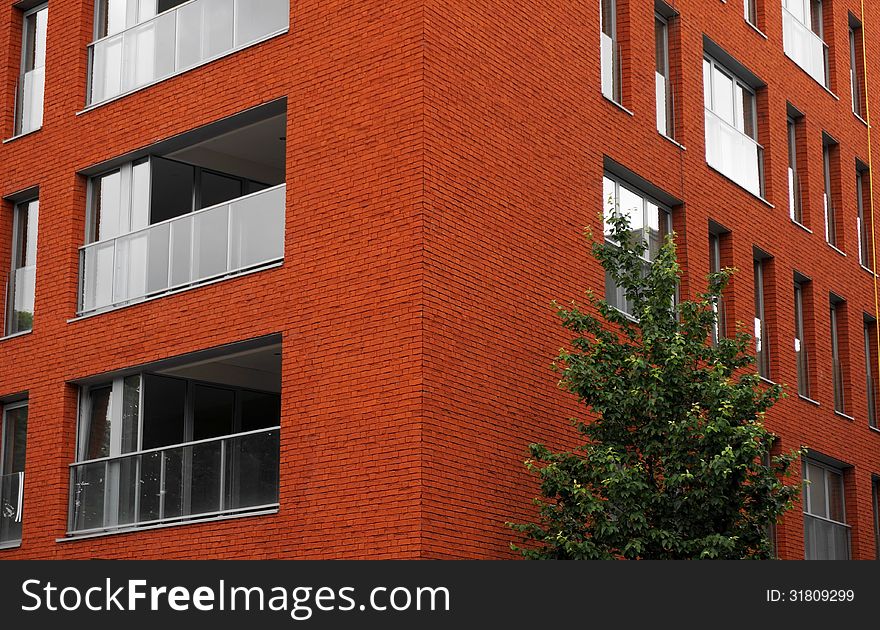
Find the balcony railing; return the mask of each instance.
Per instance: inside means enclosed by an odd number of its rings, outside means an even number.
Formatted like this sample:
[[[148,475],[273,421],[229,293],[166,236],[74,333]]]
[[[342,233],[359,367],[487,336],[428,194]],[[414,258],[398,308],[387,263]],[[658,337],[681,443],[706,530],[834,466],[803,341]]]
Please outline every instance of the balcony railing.
[[[23,504],[24,472],[0,475],[0,546],[21,542]]]
[[[284,242],[285,188],[283,184],[208,208],[167,220],[121,236],[89,244],[80,249],[80,263],[82,272],[81,313],[117,307],[152,296],[237,273],[282,259]]]
[[[279,426],[263,429],[71,464],[70,469],[70,511],[69,534],[82,535],[111,531],[123,528],[144,527],[277,508],[279,472]]]
[[[90,80],[89,105],[104,101],[205,63],[230,52],[244,48],[285,31],[289,24],[289,0],[191,0],[121,32],[100,39],[90,45]]]
[[[804,531],[806,554],[806,558],[812,560],[834,560],[849,559],[850,554],[849,550],[850,526],[805,513],[804,518]]]
[[[782,8],[783,22],[784,53],[789,57],[818,82],[823,86],[827,86],[828,46],[821,38],[784,7]]]
[[[724,120],[709,109],[705,109],[706,145],[706,157],[708,164],[757,196],[763,196],[762,172],[763,168],[763,147],[753,139]]]
[[[43,117],[45,76],[45,67],[39,67],[19,76],[17,91],[15,135],[21,135],[34,131],[42,127]]]

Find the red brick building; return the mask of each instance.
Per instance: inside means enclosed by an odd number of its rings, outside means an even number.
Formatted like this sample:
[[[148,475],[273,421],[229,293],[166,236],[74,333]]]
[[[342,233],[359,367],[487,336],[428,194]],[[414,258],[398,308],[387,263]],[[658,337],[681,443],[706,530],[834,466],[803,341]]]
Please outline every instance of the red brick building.
[[[570,440],[567,418],[584,412],[557,385],[548,365],[566,339],[549,303],[581,298],[590,287],[627,308],[588,253],[582,229],[600,230],[603,200],[613,193],[653,243],[671,226],[680,248],[683,296],[700,292],[710,268],[739,268],[724,300],[719,335],[754,323],[761,373],[790,391],[767,419],[786,449],[807,445],[808,500],[784,518],[775,532],[780,557],[876,557],[880,454],[876,290],[871,169],[879,145],[868,134],[869,105],[880,101],[880,6],[853,0],[598,0],[555,2],[318,2],[303,0],[53,0],[8,2],[0,23],[0,126],[0,261],[5,292],[0,349],[0,401],[2,408],[0,558],[255,558],[512,558],[505,521],[528,519],[536,487],[521,465],[529,442]]]

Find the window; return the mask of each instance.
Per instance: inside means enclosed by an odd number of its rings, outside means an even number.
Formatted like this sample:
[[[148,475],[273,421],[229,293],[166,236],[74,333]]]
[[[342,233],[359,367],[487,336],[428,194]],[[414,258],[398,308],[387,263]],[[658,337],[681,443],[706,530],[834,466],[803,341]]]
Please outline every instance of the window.
[[[647,269],[664,243],[666,235],[671,232],[671,216],[669,210],[642,193],[618,180],[607,175],[603,179],[604,210],[606,218],[619,213],[627,217],[634,237],[642,239],[646,246],[643,255]],[[629,315],[633,315],[632,305],[623,291],[606,272],[606,299],[610,305]],[[605,230],[606,240],[610,239],[609,225],[606,221]]]
[[[798,378],[798,394],[804,397],[810,398],[809,346],[807,342],[805,322],[805,287],[807,281],[796,276],[794,287],[795,325],[795,349]]]
[[[670,62],[670,48],[669,44],[670,36],[669,21],[657,12],[655,19],[656,70],[655,75],[657,128],[660,133],[670,138],[675,138],[674,101]]]
[[[823,177],[824,181],[823,202],[825,222],[826,241],[835,248],[842,249],[843,245],[836,204],[836,195],[838,184],[837,173],[838,155],[839,151],[838,144],[826,135],[823,134]]]
[[[783,0],[783,34],[785,54],[825,88],[829,86],[828,73],[829,68],[828,53],[828,45],[824,42],[823,5],[822,0]]]
[[[704,95],[706,134],[706,157],[708,164],[756,196],[763,196],[763,148],[757,141],[757,109],[755,92],[746,84],[717,62],[707,56],[703,63]]]
[[[756,350],[756,362],[758,375],[766,379],[770,379],[770,344],[766,313],[766,292],[768,259],[763,257],[756,257],[753,264],[754,274],[754,334]]]
[[[26,134],[42,127],[43,117],[47,25],[48,8],[45,4],[24,13],[21,64],[17,85],[15,119],[15,135]]]
[[[2,426],[0,426],[0,547],[17,545],[21,540],[25,462],[27,435],[28,406],[27,401],[5,404],[2,408]]]
[[[71,468],[71,507],[69,530],[71,534],[93,533],[129,527],[172,523],[194,519],[257,511],[278,505],[280,393],[246,387],[257,378],[275,389],[280,387],[280,361],[270,350],[214,360],[205,370],[203,362],[181,369],[190,374],[211,374],[221,382],[205,382],[186,376],[147,372],[117,378],[83,388],[75,464]]]
[[[750,24],[756,27],[756,29],[758,25],[757,20],[757,0],[744,0],[744,19]]]
[[[729,233],[723,228],[715,224],[711,224],[709,234],[709,270],[710,274],[718,273],[727,266],[726,261],[726,247]],[[726,313],[726,305],[723,296],[719,296],[717,303],[712,307],[716,317],[712,329],[712,345],[717,345],[718,341],[726,337],[727,318]]]
[[[789,116],[787,120],[788,146],[788,168],[789,190],[789,210],[791,220],[804,226],[804,219],[802,205],[802,196],[800,180],[798,172],[798,124],[795,119]]]
[[[12,263],[7,284],[7,303],[6,335],[12,335],[32,330],[35,297],[36,256],[38,225],[39,202],[36,198],[32,200],[15,204],[13,220]]]
[[[877,370],[878,362],[877,320],[866,316],[864,326],[864,353],[865,357],[867,416],[870,427],[878,428],[877,418],[878,406],[877,396],[878,392],[878,378],[880,374]]]
[[[601,45],[601,76],[602,92],[604,96],[618,103],[622,102],[622,91],[621,56],[617,30],[617,0],[600,0]]]
[[[869,270],[873,270],[873,255],[871,237],[871,226],[867,220],[865,209],[866,203],[870,203],[868,196],[869,186],[867,182],[869,175],[867,168],[857,162],[856,180],[857,229],[859,246],[859,256],[860,264]]]
[[[849,527],[846,523],[844,499],[844,478],[840,470],[811,459],[805,459],[803,466],[804,489],[803,493],[805,556],[806,560],[849,560]]]
[[[847,414],[848,398],[848,372],[845,360],[847,354],[846,302],[837,296],[832,295],[830,301],[830,316],[832,363],[832,374],[834,398],[834,410],[842,414]]]
[[[90,46],[90,75],[89,104],[96,104],[164,79],[210,61],[227,53],[247,47],[287,30],[289,21],[289,0],[261,0],[258,4],[244,0],[99,0],[95,14],[94,42]]]
[[[874,477],[872,480],[872,497],[873,505],[874,525],[875,547],[875,558],[880,561],[880,478]]]
[[[851,97],[853,113],[861,118],[865,118],[864,109],[864,99],[862,75],[863,70],[862,57],[862,26],[851,14],[849,17],[849,48]]]

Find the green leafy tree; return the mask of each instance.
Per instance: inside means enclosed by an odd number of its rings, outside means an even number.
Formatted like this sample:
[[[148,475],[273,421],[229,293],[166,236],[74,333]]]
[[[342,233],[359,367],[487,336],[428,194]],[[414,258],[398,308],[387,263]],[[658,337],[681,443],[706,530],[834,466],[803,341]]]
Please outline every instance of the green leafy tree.
[[[575,333],[570,352],[563,349],[555,366],[562,372],[560,386],[578,396],[594,415],[593,421],[573,421],[585,443],[570,452],[555,452],[540,444],[531,445],[526,467],[539,476],[542,498],[537,499],[539,523],[508,524],[524,535],[524,544],[511,547],[531,559],[606,559],[771,558],[773,549],[767,533],[798,496],[799,486],[783,482],[799,452],[771,455],[774,436],[762,425],[765,412],[783,395],[780,387],[763,382],[754,372],[750,335],[739,329],[734,337],[707,343],[716,320],[715,307],[733,269],[709,275],[708,290],[693,301],[675,301],[680,272],[671,235],[649,267],[642,257],[646,247],[639,232],[632,233],[624,213],[605,218],[610,238],[603,243],[592,241],[593,254],[626,295],[631,317],[588,292],[590,308],[556,308],[565,328]]]

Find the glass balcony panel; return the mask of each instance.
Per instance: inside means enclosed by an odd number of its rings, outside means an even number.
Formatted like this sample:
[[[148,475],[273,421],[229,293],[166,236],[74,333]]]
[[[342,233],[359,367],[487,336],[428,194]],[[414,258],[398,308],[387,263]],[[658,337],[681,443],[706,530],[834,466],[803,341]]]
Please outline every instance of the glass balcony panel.
[[[72,506],[71,531],[113,528],[173,521],[194,517],[277,504],[279,475],[279,430],[271,427],[261,431],[221,437],[205,441],[182,444],[165,449],[124,455],[97,462],[72,465]],[[105,506],[116,520],[105,518]]]
[[[170,243],[171,223],[163,223],[148,231],[147,262],[147,275],[146,294],[152,294],[164,291],[169,288]]]
[[[185,68],[194,66],[202,61],[202,15],[205,2],[194,2],[184,6],[177,10],[177,68]]]
[[[783,8],[783,34],[785,54],[789,57],[818,82],[824,86],[827,85],[826,72],[827,46],[821,38],[787,9]]]
[[[21,540],[23,507],[24,472],[0,475],[0,544],[16,542]]]
[[[84,250],[83,293],[83,310],[92,310],[106,306],[112,303],[113,276],[115,241],[109,241],[96,244]]]
[[[148,234],[145,230],[117,239],[116,263],[114,273],[115,282],[114,295],[114,303],[121,303],[146,294],[146,271]]]
[[[122,92],[123,42],[123,34],[112,37],[93,43],[92,54],[91,94],[90,103],[102,101],[114,97]]]
[[[227,485],[228,490],[227,507],[231,509],[257,506],[270,504],[278,502],[279,466],[279,435],[278,430],[244,436],[234,440],[228,440],[227,453],[227,476],[230,481]]]
[[[106,461],[77,466],[73,472],[73,527],[77,530],[86,530],[104,527],[104,516],[106,473]]]
[[[82,249],[82,311],[86,312],[133,301],[158,293],[279,259],[283,256],[285,203],[285,187],[280,185],[240,198],[232,202],[174,218],[122,236],[88,245]]]
[[[235,46],[241,46],[259,39],[288,26],[289,16],[289,0],[235,0],[236,4],[235,11],[236,15],[235,36]]]
[[[43,117],[45,76],[45,67],[38,67],[20,76],[19,83],[20,88],[18,106],[18,116],[16,134],[28,133],[42,127]]]
[[[189,448],[188,454],[191,458],[190,514],[194,515],[220,511],[222,508],[220,499],[221,497],[223,477],[221,472],[223,463],[221,452],[223,448],[220,440],[195,445]]]
[[[757,196],[762,196],[761,170],[762,148],[754,140],[728,124],[709,110],[705,110],[706,140],[706,157],[708,164]]]
[[[203,58],[208,59],[218,55],[234,47],[234,0],[214,0],[211,4],[210,10],[205,12],[204,31]]]
[[[171,222],[171,287],[178,286],[189,283],[192,279],[192,216],[186,216]]]
[[[285,188],[280,187],[255,195],[231,203],[232,220],[231,239],[231,268],[244,268],[283,257]]]
[[[212,58],[246,46],[287,27],[289,22],[289,0],[194,0],[162,12],[112,37],[101,39],[92,44],[90,104],[98,103],[205,62]],[[138,17],[146,18],[152,11]]]
[[[162,467],[163,457],[161,451],[154,451],[138,457],[140,465],[140,475],[138,483],[139,493],[139,499],[138,522],[146,522],[157,520],[161,518],[160,510],[162,497]]]
[[[193,280],[199,280],[225,273],[228,268],[228,255],[229,205],[222,205],[194,215],[193,263],[194,261]]]
[[[184,506],[187,475],[185,469],[185,458],[189,459],[186,447],[173,449],[163,451],[163,470],[161,491],[162,502],[161,518],[165,519],[178,517],[185,514]]]

